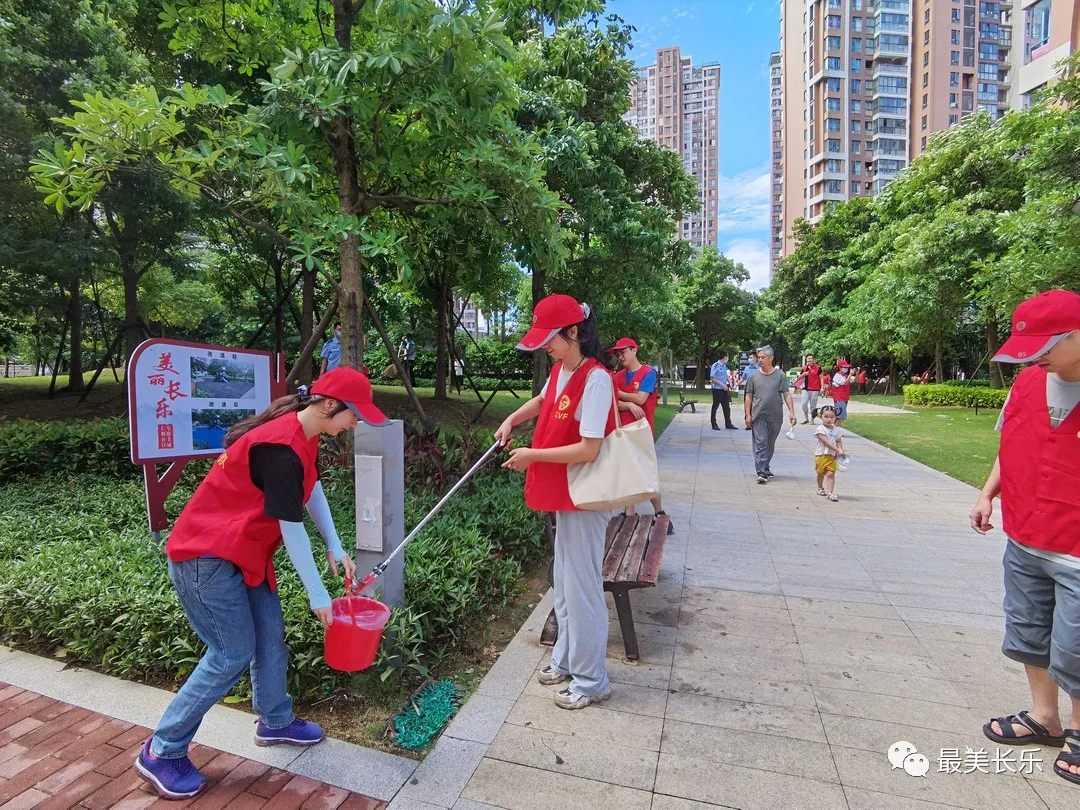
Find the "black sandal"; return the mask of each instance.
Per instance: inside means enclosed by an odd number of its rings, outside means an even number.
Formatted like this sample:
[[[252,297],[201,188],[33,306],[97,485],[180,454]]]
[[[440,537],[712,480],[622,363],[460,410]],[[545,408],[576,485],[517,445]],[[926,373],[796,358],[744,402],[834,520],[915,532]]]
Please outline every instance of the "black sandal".
[[[1065,729],[1065,735],[1066,739],[1064,744],[1068,746],[1069,752],[1061,751],[1054,762],[1054,771],[1061,777],[1075,784],[1080,784],[1080,774],[1070,772],[1066,766],[1080,767],[1080,729]]]
[[[997,743],[1007,745],[1035,745],[1062,746],[1065,742],[1065,735],[1057,736],[1051,735],[1045,727],[1033,719],[1027,711],[1022,711],[1018,714],[996,719],[1003,733],[998,734],[993,731],[992,726],[993,720],[983,725],[983,732],[986,737]],[[1017,736],[1015,730],[1016,725],[1020,725],[1031,731],[1029,735]]]

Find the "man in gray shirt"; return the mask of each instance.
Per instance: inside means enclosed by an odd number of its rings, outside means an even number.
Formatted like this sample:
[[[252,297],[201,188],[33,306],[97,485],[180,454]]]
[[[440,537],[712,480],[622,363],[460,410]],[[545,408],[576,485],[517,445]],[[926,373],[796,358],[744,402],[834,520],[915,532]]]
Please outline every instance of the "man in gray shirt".
[[[789,413],[789,422],[792,427],[797,423],[793,398],[790,392],[787,376],[781,369],[774,367],[774,350],[769,345],[756,350],[761,369],[747,378],[744,400],[744,416],[747,427],[752,429],[753,450],[758,484],[765,484],[773,475],[770,468],[776,441],[782,428],[783,418],[783,407],[786,402]]]

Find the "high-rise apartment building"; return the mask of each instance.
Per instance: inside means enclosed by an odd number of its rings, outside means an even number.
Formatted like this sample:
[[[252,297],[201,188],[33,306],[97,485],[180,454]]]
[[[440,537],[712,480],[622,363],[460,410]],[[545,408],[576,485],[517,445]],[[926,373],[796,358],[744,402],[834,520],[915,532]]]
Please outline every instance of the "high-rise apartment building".
[[[1013,36],[1015,40],[1014,62],[1010,101],[1012,106],[1023,108],[1030,106],[1035,94],[1047,84],[1054,74],[1054,65],[1074,53],[1080,46],[1080,0],[1014,0]]]
[[[783,208],[782,204],[784,147],[783,134],[784,127],[783,114],[783,82],[780,52],[773,52],[770,56],[769,66],[770,82],[770,124],[771,146],[770,176],[771,180],[770,209],[770,268],[774,267],[781,256],[783,240]]]
[[[678,47],[658,49],[655,64],[637,67],[638,78],[631,88],[631,108],[625,116],[637,129],[640,135],[680,154],[687,171],[697,182],[700,210],[679,223],[679,235],[696,247],[718,244],[717,211],[719,168],[718,124],[720,68],[718,63],[708,63],[694,68],[691,57],[682,57]]]
[[[1009,23],[1013,3],[981,0],[781,0],[780,97],[781,136],[781,168],[773,170],[773,199],[780,198],[779,245],[773,232],[772,264],[793,251],[792,225],[800,217],[816,224],[831,204],[857,196],[876,195],[924,150],[932,133],[957,123],[966,114],[983,109],[996,119],[1007,109],[1009,98],[1011,33]],[[1078,0],[1051,0],[1070,5]]]

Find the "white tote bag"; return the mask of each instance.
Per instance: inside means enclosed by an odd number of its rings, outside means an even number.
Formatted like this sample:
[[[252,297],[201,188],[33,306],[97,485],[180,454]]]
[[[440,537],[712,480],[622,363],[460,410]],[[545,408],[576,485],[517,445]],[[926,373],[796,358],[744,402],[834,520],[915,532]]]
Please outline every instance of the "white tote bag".
[[[574,504],[581,510],[592,511],[612,510],[634,505],[657,496],[659,492],[659,476],[652,430],[647,420],[643,418],[623,427],[615,400],[615,430],[602,440],[600,452],[593,462],[568,465],[569,493]]]

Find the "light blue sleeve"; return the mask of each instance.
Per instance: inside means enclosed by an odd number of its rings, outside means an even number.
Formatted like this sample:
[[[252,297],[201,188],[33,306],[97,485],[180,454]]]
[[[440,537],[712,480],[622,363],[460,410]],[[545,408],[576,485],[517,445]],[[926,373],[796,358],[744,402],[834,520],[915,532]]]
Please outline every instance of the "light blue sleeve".
[[[325,541],[327,548],[333,555],[334,560],[340,562],[345,553],[332,518],[329,505],[320,480],[315,485],[307,504],[307,510]]]
[[[327,607],[331,607],[331,600],[316,566],[307,532],[302,523],[279,520],[286,551],[306,590],[312,609]]]
[[[330,342],[326,341],[323,345],[321,352],[320,357],[325,359],[329,356],[330,350]]]

